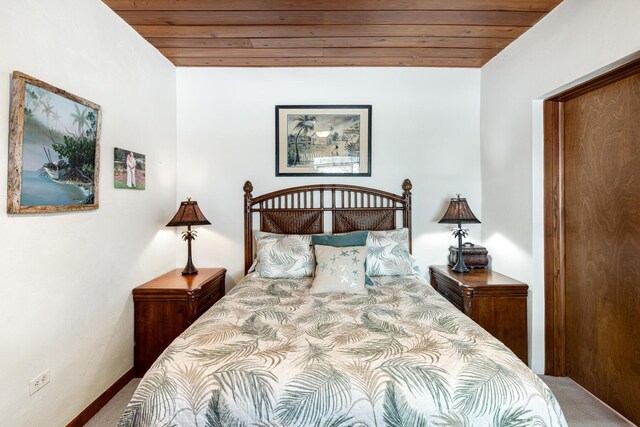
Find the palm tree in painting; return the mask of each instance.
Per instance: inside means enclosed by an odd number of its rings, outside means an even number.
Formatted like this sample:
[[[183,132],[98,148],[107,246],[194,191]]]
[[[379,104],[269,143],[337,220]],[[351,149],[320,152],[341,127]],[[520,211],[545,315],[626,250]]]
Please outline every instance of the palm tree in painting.
[[[295,138],[295,164],[299,164],[300,160],[298,144],[299,137],[303,134],[308,135],[309,131],[314,129],[315,121],[318,119],[314,116],[306,115],[302,115],[297,117],[295,121],[297,123],[293,129],[294,133],[297,129],[298,132]]]
[[[78,136],[82,135],[84,127],[88,125],[87,114],[87,109],[80,110],[78,104],[74,104],[76,112],[71,114],[73,121],[73,125],[77,124],[78,132]]]
[[[45,97],[41,99],[41,104],[42,110],[46,117],[47,123],[47,128],[50,128],[50,119],[51,117],[54,113],[54,107],[51,103],[49,97]]]
[[[59,124],[61,118],[59,114],[55,111],[52,114],[52,120],[54,124],[56,127],[57,128]]]

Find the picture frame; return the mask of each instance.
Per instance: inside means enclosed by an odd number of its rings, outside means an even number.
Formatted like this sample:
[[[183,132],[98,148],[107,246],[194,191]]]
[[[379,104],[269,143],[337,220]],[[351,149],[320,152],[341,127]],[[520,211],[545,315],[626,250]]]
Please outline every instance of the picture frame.
[[[372,105],[277,105],[275,109],[276,121],[276,176],[371,176],[371,125]]]
[[[146,186],[146,156],[142,154],[125,149],[114,147],[114,188],[119,189],[145,190]]]
[[[65,212],[98,209],[101,117],[101,106],[18,71],[12,74],[9,141],[7,211],[11,214]]]

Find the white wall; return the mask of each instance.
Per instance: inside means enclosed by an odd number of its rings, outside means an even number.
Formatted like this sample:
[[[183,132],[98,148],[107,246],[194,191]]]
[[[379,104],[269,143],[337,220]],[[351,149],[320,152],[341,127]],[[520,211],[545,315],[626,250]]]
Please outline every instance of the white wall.
[[[479,155],[479,70],[459,69],[342,68],[304,69],[212,69],[178,68],[178,202],[191,195],[214,225],[200,228],[200,236],[194,243],[194,261],[197,266],[226,266],[234,282],[243,276],[243,184],[247,179],[253,182],[255,195],[290,186],[322,182],[327,183],[343,182],[379,188],[400,194],[403,178],[410,178],[414,185],[413,198],[414,252],[425,274],[430,263],[445,263],[449,244],[453,243],[448,226],[437,224],[450,198],[458,191],[468,198],[470,205],[478,214],[481,210]],[[371,178],[275,177],[275,106],[290,104],[372,104],[372,174]],[[178,264],[183,265],[187,254],[182,242],[178,248]],[[472,226],[470,240],[480,241],[480,226]]]
[[[99,104],[103,109],[100,173],[100,209],[90,212],[31,215],[7,215],[5,197],[0,198],[0,424],[10,426],[64,426],[133,365],[133,307],[130,289],[175,266],[176,234],[163,226],[175,211],[175,68],[100,1],[56,0],[0,0],[0,188],[6,188],[10,73],[19,70]],[[127,148],[147,155],[147,191],[113,190],[113,146]],[[51,383],[34,395],[29,397],[28,381],[47,368],[51,369]]]
[[[495,269],[530,284],[530,353],[533,371],[542,372],[544,368],[544,297],[543,264],[542,115],[541,100],[549,93],[621,58],[640,50],[640,7],[637,0],[565,0],[551,13],[482,68],[481,151],[483,210],[482,239],[493,256],[493,265]]]

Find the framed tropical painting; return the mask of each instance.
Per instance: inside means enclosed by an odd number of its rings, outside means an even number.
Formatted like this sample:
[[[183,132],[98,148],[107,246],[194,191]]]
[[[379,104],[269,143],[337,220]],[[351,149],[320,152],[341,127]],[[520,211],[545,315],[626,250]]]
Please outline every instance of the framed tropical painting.
[[[276,176],[371,176],[371,105],[288,105],[286,106],[276,106]]]
[[[42,213],[98,209],[99,145],[101,121],[101,107],[96,104],[22,73],[15,71],[12,78],[9,146],[8,197],[7,209],[9,213]]]

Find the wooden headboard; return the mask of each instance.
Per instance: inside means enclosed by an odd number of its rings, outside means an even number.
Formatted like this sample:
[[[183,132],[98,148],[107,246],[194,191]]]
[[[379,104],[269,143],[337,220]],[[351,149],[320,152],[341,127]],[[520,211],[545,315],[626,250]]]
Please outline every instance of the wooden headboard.
[[[256,213],[259,218],[259,231],[287,234],[321,234],[325,232],[325,212],[330,212],[331,233],[341,233],[362,230],[388,230],[397,228],[398,217],[402,217],[402,227],[409,228],[409,248],[411,252],[411,194],[412,184],[409,179],[405,179],[402,185],[403,193],[399,195],[376,189],[358,186],[338,184],[321,184],[292,187],[272,192],[256,197],[252,196],[253,186],[249,180],[244,185],[244,207],[245,275],[251,266],[254,256],[253,220]]]

